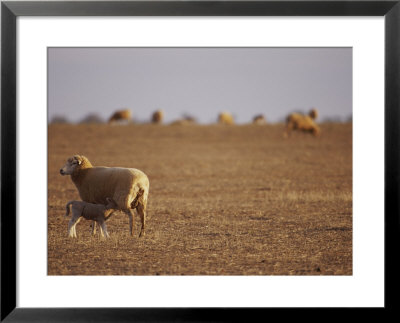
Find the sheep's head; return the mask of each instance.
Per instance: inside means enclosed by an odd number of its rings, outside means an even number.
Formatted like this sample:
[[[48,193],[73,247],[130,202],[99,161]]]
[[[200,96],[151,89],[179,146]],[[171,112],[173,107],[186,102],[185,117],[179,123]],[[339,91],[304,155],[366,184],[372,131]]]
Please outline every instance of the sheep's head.
[[[107,203],[106,205],[106,209],[114,209],[118,208],[118,206],[115,201],[111,198],[107,197],[106,199]]]
[[[311,111],[310,109],[309,115],[311,118],[315,120],[318,116],[318,111],[316,109],[312,109]]]
[[[87,168],[92,166],[88,159],[84,156],[79,155],[75,155],[72,157],[68,158],[67,162],[66,163],[60,170],[60,174],[63,175],[71,175],[78,169]]]

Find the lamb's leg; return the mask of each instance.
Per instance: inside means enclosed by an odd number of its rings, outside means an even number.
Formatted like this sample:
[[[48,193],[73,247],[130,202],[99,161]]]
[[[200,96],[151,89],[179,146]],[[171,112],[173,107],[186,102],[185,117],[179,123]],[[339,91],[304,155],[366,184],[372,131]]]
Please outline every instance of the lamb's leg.
[[[101,232],[102,237],[110,238],[109,237],[109,233],[108,235],[107,227],[105,221],[99,221],[100,232]]]
[[[80,216],[73,215],[69,221],[68,226],[68,233],[70,238],[76,237],[76,230],[75,228],[76,224],[80,218]]]
[[[69,220],[68,227],[68,233],[69,237],[73,238],[74,237],[73,230],[73,226],[75,222],[76,221],[74,217],[73,217]]]
[[[91,233],[93,237],[96,233],[96,228],[97,224],[96,221],[92,221],[91,229]]]
[[[80,215],[75,222],[73,226],[73,234],[76,239],[77,237],[76,230],[76,226],[80,221],[82,217]]]

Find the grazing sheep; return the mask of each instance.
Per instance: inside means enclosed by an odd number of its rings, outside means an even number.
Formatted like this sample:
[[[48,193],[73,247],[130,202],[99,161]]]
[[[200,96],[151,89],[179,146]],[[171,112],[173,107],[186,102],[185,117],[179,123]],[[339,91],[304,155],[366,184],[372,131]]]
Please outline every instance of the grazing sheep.
[[[192,117],[188,116],[185,116],[184,118],[176,120],[171,123],[171,125],[191,125],[196,124],[196,119]]]
[[[228,112],[223,112],[218,115],[218,122],[219,124],[232,125],[234,124],[234,119],[232,115]]]
[[[132,116],[130,110],[118,110],[120,111],[115,111],[109,119],[108,123],[121,122],[127,122],[131,121]]]
[[[292,130],[297,130],[305,132],[309,132],[316,136],[320,135],[320,129],[318,125],[313,121],[317,118],[318,114],[317,110],[313,109],[309,113],[309,115],[305,115],[298,113],[293,113],[289,115],[286,119],[286,128],[284,133],[284,137],[288,137]]]
[[[91,113],[86,116],[79,122],[82,124],[99,124],[104,123],[103,119],[98,115],[95,113]]]
[[[66,212],[65,217],[69,216],[70,212],[70,206],[72,211],[72,216],[70,220],[68,225],[68,229],[69,237],[77,237],[76,232],[76,224],[80,221],[82,217],[88,220],[96,221],[100,228],[100,232],[102,237],[109,237],[105,221],[113,214],[117,207],[116,203],[111,199],[107,197],[107,205],[89,203],[82,201],[69,201],[66,205]]]
[[[318,115],[318,111],[314,108],[310,110],[309,115],[313,120],[317,119]]]
[[[196,122],[191,120],[181,119],[180,120],[176,120],[172,122],[171,121],[171,125],[178,125],[183,126],[192,125],[196,124]]]
[[[256,115],[253,119],[253,124],[260,125],[264,125],[268,122],[266,122],[266,118],[263,115],[259,114],[261,115]]]
[[[152,115],[152,123],[154,123],[159,124],[163,122],[164,116],[163,110],[159,110],[155,111]]]
[[[71,175],[71,178],[77,189],[82,200],[89,203],[102,204],[107,204],[107,197],[111,197],[117,205],[116,209],[120,210],[127,214],[129,218],[130,234],[133,235],[133,210],[136,209],[141,218],[141,229],[139,237],[143,236],[145,232],[146,210],[149,191],[149,181],[147,176],[142,171],[132,168],[110,167],[93,167],[90,161],[84,156],[78,155],[68,158],[66,163],[60,170],[61,175]]]

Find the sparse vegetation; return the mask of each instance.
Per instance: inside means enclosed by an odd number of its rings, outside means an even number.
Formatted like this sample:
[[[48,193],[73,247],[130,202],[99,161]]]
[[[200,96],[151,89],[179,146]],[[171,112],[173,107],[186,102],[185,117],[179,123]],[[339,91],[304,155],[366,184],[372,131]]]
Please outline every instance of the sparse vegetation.
[[[322,135],[318,138],[296,131],[287,139],[281,138],[285,124],[268,124],[262,127],[247,125],[220,127],[213,125],[190,127],[153,127],[149,125],[129,125],[125,127],[112,127],[106,124],[49,125],[48,214],[48,275],[352,275],[352,127],[351,123],[321,124]],[[140,168],[148,175],[150,182],[146,236],[131,238],[127,229],[129,219],[119,211],[106,223],[110,238],[105,240],[90,235],[89,220],[78,223],[78,239],[70,240],[67,234],[68,219],[63,218],[65,202],[80,198],[71,181],[59,175],[59,169],[65,162],[65,155],[83,154],[100,165]],[[135,232],[139,232],[140,220],[136,214]],[[115,143],[124,141],[124,149]]]

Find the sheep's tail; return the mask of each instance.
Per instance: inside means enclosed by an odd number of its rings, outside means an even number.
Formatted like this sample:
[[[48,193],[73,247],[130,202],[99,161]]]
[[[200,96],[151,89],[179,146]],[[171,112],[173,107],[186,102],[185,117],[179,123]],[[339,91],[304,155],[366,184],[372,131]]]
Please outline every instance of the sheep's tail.
[[[69,216],[70,212],[70,206],[73,202],[74,201],[70,201],[66,204],[65,208],[66,206],[66,212],[65,217]]]

